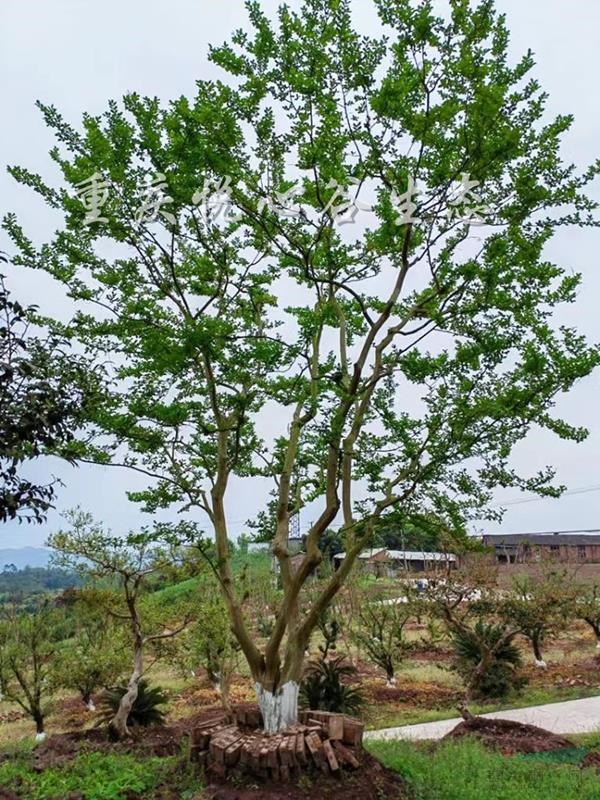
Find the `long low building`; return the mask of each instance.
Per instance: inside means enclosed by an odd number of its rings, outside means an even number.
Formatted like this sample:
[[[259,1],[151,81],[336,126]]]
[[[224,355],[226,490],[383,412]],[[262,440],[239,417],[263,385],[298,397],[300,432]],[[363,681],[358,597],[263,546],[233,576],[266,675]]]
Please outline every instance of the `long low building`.
[[[500,564],[531,563],[552,559],[562,563],[600,563],[600,529],[574,531],[555,531],[531,533],[486,534],[481,538],[486,547],[493,548],[496,562]]]
[[[364,570],[379,577],[394,577],[403,572],[418,572],[443,571],[458,567],[458,559],[456,555],[450,553],[400,550],[390,550],[383,547],[363,551],[358,557],[359,563],[363,565]],[[337,570],[346,557],[346,553],[339,553],[334,556],[334,564]]]

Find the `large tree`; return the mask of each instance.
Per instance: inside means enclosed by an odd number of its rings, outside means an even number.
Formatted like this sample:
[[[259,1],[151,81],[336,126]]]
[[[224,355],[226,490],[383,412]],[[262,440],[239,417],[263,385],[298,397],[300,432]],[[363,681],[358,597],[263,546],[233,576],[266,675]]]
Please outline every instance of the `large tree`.
[[[33,482],[23,472],[23,464],[71,440],[83,416],[85,405],[92,399],[95,382],[94,372],[87,369],[85,360],[71,352],[68,341],[61,335],[47,335],[41,330],[32,333],[32,324],[40,320],[35,306],[24,306],[12,296],[6,284],[4,275],[0,274],[0,523],[15,519],[42,523],[54,499],[56,479],[45,483]],[[7,262],[6,254],[0,253],[0,262]]]
[[[94,354],[109,354],[113,377],[90,419],[89,437],[64,451],[73,458],[135,469],[149,477],[147,489],[131,495],[149,510],[173,506],[204,513],[215,533],[217,570],[232,627],[249,664],[269,731],[293,721],[304,653],[313,628],[342,585],[382,514],[393,507],[459,521],[483,514],[494,487],[513,487],[556,496],[551,469],[522,476],[511,467],[510,452],[534,424],[576,441],[586,433],[553,416],[554,399],[593,369],[599,357],[574,330],[553,324],[554,307],[576,300],[580,277],[549,260],[544,248],[561,226],[596,225],[585,187],[597,175],[598,163],[582,173],[560,159],[560,140],[573,121],[568,115],[549,120],[531,53],[510,64],[507,26],[490,1],[448,0],[444,18],[425,0],[372,0],[382,31],[375,39],[356,32],[348,0],[305,0],[297,12],[283,4],[272,21],[257,2],[247,2],[249,25],[209,55],[223,70],[223,81],[199,81],[195,97],[181,97],[168,104],[131,93],[97,117],[86,115],[78,131],[51,106],[39,105],[59,141],[51,154],[67,184],[56,189],[20,166],[9,171],[64,214],[64,226],[50,242],[38,248],[10,214],[3,222],[17,249],[16,263],[51,273],[80,307],[60,330]],[[234,478],[273,481],[273,553],[279,561],[284,594],[272,632],[264,648],[254,636],[231,564],[228,519],[237,509]],[[300,602],[302,588],[322,558],[318,541],[329,526],[341,526],[348,557],[324,587]],[[312,504],[303,563],[293,569],[287,543],[291,515]]]

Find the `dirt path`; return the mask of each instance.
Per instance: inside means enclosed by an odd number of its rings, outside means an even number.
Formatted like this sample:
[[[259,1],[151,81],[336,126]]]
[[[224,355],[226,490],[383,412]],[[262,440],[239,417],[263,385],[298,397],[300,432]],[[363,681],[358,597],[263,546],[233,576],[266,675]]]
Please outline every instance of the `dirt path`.
[[[600,696],[589,698],[491,713],[482,715],[489,718],[508,719],[536,726],[558,734],[568,734],[587,733],[600,730]],[[393,728],[370,731],[364,735],[366,739],[377,740],[393,739],[432,740],[440,739],[452,730],[461,721],[460,717],[453,719]]]

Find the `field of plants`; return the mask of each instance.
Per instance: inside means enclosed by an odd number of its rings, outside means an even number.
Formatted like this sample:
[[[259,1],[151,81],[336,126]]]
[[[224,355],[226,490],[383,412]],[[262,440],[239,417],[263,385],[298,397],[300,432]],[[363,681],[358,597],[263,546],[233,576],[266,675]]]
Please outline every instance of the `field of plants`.
[[[228,624],[214,575],[186,552],[186,572],[177,567],[177,558],[149,550],[144,564],[125,564],[123,551],[109,559],[97,528],[92,541],[79,530],[78,546],[87,541],[87,561],[73,560],[74,540],[56,538],[58,560],[71,564],[80,586],[31,596],[17,594],[3,602],[0,635],[0,797],[43,800],[74,796],[94,800],[130,798],[200,797],[207,778],[189,762],[188,738],[195,725],[217,711],[257,702],[252,680]],[[470,714],[600,694],[600,664],[594,627],[600,616],[600,596],[594,583],[580,583],[557,565],[543,565],[506,586],[471,559],[469,568],[431,577],[425,590],[412,579],[378,579],[358,571],[320,621],[310,643],[300,695],[301,706],[357,716],[370,730],[454,717],[467,706]],[[487,740],[486,745],[453,740],[434,750],[413,745],[372,743],[368,749],[405,782],[397,789],[412,798],[485,798],[486,786],[500,786],[498,773],[511,787],[497,798],[538,798],[554,780],[566,797],[594,798],[594,749],[600,741],[587,741],[589,770],[572,762],[547,769],[515,757],[507,768],[506,743]],[[243,611],[259,639],[270,635],[282,589],[269,554],[238,551],[234,560],[236,579],[250,586]],[[138,690],[125,718],[128,736],[120,736],[113,722],[123,710],[133,680]],[[475,770],[486,777],[470,795],[465,787]],[[129,579],[134,567],[145,573],[133,595]],[[306,589],[328,579],[327,568]],[[537,773],[544,776],[533,787],[528,784]]]

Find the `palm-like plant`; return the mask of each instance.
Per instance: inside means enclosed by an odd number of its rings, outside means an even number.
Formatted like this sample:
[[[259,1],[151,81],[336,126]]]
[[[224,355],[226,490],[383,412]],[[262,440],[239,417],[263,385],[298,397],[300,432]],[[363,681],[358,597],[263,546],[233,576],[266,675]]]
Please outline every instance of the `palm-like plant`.
[[[344,682],[344,680],[356,675],[356,669],[351,665],[344,662],[344,657],[340,656],[334,660],[328,661],[321,659],[310,664],[301,685],[301,691],[300,695],[302,703],[312,709],[341,713],[355,713],[359,711],[364,701],[360,691]]]
[[[517,670],[522,664],[521,652],[514,643],[514,637],[500,643],[505,634],[505,630],[502,625],[489,623],[478,620],[471,629],[461,629],[454,632],[452,642],[456,657],[456,668],[463,678],[469,681],[486,656],[489,657],[489,665],[478,679],[473,689],[474,696],[481,699],[505,697],[511,691],[522,687],[524,680]]]
[[[159,687],[151,687],[146,680],[142,679],[138,685],[138,694],[130,713],[127,722],[127,727],[147,727],[153,725],[163,725],[165,721],[165,713],[159,708],[167,702],[167,694]],[[119,707],[120,702],[128,688],[124,686],[118,686],[107,690],[102,698],[101,705],[102,715],[99,721],[101,723],[108,722],[113,718]]]

